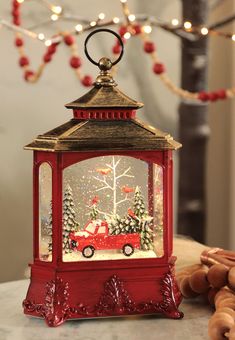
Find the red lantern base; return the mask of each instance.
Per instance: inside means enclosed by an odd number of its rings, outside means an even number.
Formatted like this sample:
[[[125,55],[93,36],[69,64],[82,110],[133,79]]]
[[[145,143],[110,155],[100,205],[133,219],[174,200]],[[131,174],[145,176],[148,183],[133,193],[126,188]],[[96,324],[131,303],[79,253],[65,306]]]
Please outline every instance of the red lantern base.
[[[67,320],[74,319],[119,316],[160,313],[169,318],[179,319],[183,317],[183,313],[177,310],[182,298],[177,286],[174,274],[174,263],[176,258],[172,257],[169,263],[151,267],[115,269],[111,268],[83,271],[67,266],[63,268],[57,269],[52,268],[49,263],[43,265],[37,264],[32,265],[31,281],[26,299],[23,301],[24,313],[32,316],[44,318],[48,326],[53,327],[58,326]]]

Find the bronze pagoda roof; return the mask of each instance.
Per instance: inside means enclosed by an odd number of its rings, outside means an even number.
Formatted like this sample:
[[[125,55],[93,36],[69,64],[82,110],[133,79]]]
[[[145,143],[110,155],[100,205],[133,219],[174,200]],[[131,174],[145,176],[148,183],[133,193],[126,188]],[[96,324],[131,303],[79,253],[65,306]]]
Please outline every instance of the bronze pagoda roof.
[[[119,115],[114,119],[104,119],[84,118],[74,116],[75,118],[56,128],[44,134],[40,135],[31,143],[24,147],[27,149],[55,152],[72,151],[94,151],[98,150],[102,151],[135,150],[165,150],[170,149],[175,150],[182,146],[177,142],[168,134],[143,123],[132,116],[124,119],[119,119]],[[71,108],[75,111],[83,111],[90,112],[101,109],[105,112],[117,111],[122,112],[133,112],[144,105],[132,99],[119,90],[108,69],[104,71],[103,64],[102,69],[92,89],[87,93],[73,102],[66,105],[67,108]],[[106,65],[108,60],[104,59],[100,60]]]
[[[76,109],[81,109],[102,108],[121,108],[136,109],[140,108],[144,105],[132,99],[119,90],[116,86],[100,86],[96,84],[91,90],[81,97],[74,101],[66,105],[67,108]]]
[[[44,134],[40,135],[31,143],[24,147],[25,149],[47,151],[53,152],[74,151],[90,151],[133,150],[175,150],[181,147],[181,144],[177,142],[168,134],[143,123],[137,119],[119,120],[85,120],[71,119],[71,120],[60,126]]]

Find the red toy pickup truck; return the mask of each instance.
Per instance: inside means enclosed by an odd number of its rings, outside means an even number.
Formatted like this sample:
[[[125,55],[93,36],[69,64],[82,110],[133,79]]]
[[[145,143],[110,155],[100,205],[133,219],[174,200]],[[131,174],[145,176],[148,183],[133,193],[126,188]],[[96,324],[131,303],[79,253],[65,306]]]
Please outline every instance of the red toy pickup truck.
[[[72,249],[76,251],[81,251],[84,257],[91,258],[94,254],[95,250],[121,249],[126,256],[130,256],[134,253],[134,249],[140,249],[140,236],[138,233],[126,234],[113,235],[109,235],[108,223],[105,221],[99,220],[88,222],[84,229],[84,230],[70,234],[70,244]]]

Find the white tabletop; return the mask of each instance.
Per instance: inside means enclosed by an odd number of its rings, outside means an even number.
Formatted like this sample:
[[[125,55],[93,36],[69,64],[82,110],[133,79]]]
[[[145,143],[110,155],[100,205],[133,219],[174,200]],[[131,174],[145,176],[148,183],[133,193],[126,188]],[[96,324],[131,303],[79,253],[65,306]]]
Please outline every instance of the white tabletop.
[[[154,340],[159,339],[169,340],[192,339],[199,340],[208,339],[207,332],[207,328],[208,320],[211,314],[211,309],[201,301],[197,300],[183,302],[180,309],[186,314],[183,320],[173,320],[165,319],[155,316],[119,318],[96,319],[69,321],[56,328],[50,328],[45,324],[44,320],[30,317],[23,315],[22,302],[25,297],[29,282],[28,280],[22,280],[0,284],[0,340],[65,340],[127,340]]]

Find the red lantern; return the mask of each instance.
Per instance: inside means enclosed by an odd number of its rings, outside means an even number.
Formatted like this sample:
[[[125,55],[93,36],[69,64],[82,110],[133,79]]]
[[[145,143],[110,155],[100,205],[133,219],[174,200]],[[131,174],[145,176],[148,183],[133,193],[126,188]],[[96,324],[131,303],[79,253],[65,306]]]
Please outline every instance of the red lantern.
[[[99,67],[101,71],[92,89],[82,97],[65,106],[73,111],[74,118],[62,125],[44,134],[40,135],[30,144],[26,148],[34,151],[34,166],[33,170],[34,182],[34,260],[31,265],[31,280],[27,295],[23,303],[25,314],[44,318],[49,326],[57,326],[69,319],[160,313],[172,318],[181,318],[183,314],[177,310],[181,299],[174,275],[174,266],[176,258],[172,255],[172,173],[173,169],[172,150],[178,149],[181,145],[172,139],[170,135],[143,123],[136,118],[136,110],[142,105],[121,92],[117,87],[109,71],[113,66],[121,57],[114,63],[104,57],[97,63],[88,58]],[[123,45],[120,37],[114,33]]]

